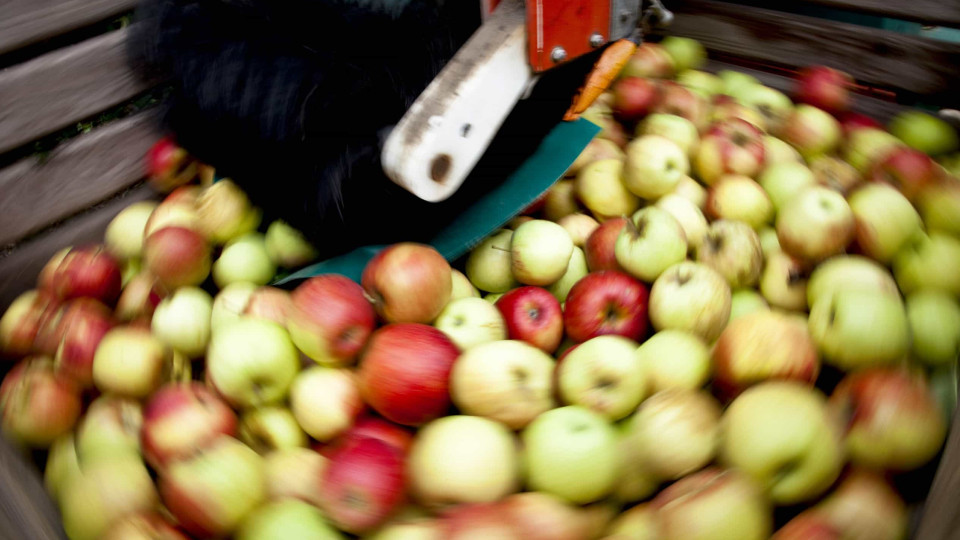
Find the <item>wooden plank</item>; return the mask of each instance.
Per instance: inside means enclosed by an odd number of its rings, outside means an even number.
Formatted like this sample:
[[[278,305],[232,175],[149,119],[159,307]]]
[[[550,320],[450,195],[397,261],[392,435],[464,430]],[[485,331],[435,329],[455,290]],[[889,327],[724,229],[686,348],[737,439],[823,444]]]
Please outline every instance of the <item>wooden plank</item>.
[[[150,146],[160,137],[157,118],[152,112],[146,112],[108,124],[57,147],[41,164],[36,157],[27,158],[5,169],[0,170],[0,222],[0,246],[10,243],[84,209],[125,189],[145,176],[146,172],[145,156]]]
[[[911,0],[904,2],[900,2],[889,0],[803,0],[807,3],[848,10],[923,23],[928,25],[960,27],[960,2],[948,0]],[[776,2],[771,2],[772,7],[776,6]]]
[[[672,0],[669,8],[677,15],[665,33],[699,39],[708,49],[746,58],[790,66],[824,64],[846,71],[858,80],[883,87],[930,95],[946,103],[956,103],[960,94],[960,78],[956,69],[960,62],[960,44],[900,34],[893,32],[764,9],[708,0]]]
[[[138,0],[7,0],[0,3],[0,54],[4,53],[83,26],[104,20],[134,8]]]
[[[38,275],[43,266],[55,252],[67,246],[89,244],[102,242],[105,229],[111,219],[124,208],[136,201],[159,198],[155,191],[144,183],[110,200],[86,213],[73,218],[0,255],[0,313],[4,312],[11,302],[21,293],[35,286]]]
[[[0,530],[3,538],[46,540],[57,540],[66,539],[56,507],[43,486],[40,474],[35,465],[6,439],[0,436]]]
[[[140,78],[128,65],[124,45],[127,35],[137,27],[133,25],[42,56],[19,65],[0,71],[0,153],[11,149],[121,103],[150,88],[151,83]]]
[[[947,442],[929,494],[923,505],[924,511],[914,538],[926,540],[955,540],[960,534],[960,515],[957,511],[957,495],[960,491],[960,414],[954,414]]]

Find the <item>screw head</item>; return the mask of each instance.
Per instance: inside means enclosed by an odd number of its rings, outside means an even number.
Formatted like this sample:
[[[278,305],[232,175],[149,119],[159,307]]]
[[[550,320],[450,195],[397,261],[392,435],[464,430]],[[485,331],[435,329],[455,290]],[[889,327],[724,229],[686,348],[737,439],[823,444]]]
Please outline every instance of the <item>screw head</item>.
[[[561,62],[567,58],[567,53],[564,48],[560,46],[557,46],[552,49],[551,54],[551,60],[555,63]]]
[[[589,39],[589,43],[592,48],[597,48],[604,44],[604,38],[602,34],[598,33],[593,33]]]

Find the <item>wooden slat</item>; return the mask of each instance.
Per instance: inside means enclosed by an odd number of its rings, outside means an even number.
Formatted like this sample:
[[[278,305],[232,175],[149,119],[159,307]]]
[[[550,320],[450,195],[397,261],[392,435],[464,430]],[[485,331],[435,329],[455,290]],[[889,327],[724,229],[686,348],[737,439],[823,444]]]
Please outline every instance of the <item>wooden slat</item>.
[[[960,491],[960,414],[955,413],[942,457],[929,494],[924,503],[924,511],[914,538],[926,540],[954,540],[960,536],[960,515],[957,511],[957,495]]]
[[[34,43],[38,41],[100,21],[132,9],[137,4],[137,0],[4,0],[0,5],[0,54]]]
[[[35,156],[28,158],[0,171],[0,227],[0,246],[10,243],[84,209],[130,186],[146,175],[145,156],[151,144],[160,137],[156,117],[151,111],[108,124],[58,147],[40,164]]]
[[[57,251],[67,246],[89,244],[102,242],[105,229],[110,220],[125,207],[134,202],[158,197],[150,187],[145,184],[132,189],[120,196],[85,214],[80,215],[16,247],[0,257],[0,313],[4,312],[14,298],[26,290],[34,287],[39,273],[45,263]]]
[[[912,0],[906,1],[884,0],[803,0],[807,3],[877,15],[923,23],[928,25],[960,27],[960,2],[953,0]],[[776,7],[776,2],[771,2],[771,7]]]
[[[34,464],[8,441],[0,436],[0,537],[12,539],[52,540],[66,540],[56,508],[44,488],[39,472]]]
[[[0,153],[28,142],[123,102],[148,89],[151,85],[137,76],[128,65],[124,49],[124,42],[129,32],[136,31],[135,26],[130,26],[42,56],[22,64],[0,71]]]
[[[698,39],[709,49],[742,57],[789,66],[824,64],[846,71],[859,80],[880,86],[935,96],[946,104],[957,102],[960,85],[957,68],[960,63],[960,44],[940,41],[887,31],[764,9],[707,0],[672,0],[669,7],[677,15],[665,33]]]

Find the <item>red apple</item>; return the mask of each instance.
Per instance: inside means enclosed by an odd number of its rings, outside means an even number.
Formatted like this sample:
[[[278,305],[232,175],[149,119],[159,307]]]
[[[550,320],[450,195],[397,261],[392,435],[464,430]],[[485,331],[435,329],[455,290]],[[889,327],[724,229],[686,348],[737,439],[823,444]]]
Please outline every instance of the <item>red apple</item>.
[[[383,441],[372,438],[359,438],[345,444],[331,454],[330,461],[323,474],[320,507],[328,518],[340,529],[355,534],[370,531],[385,522],[399,507],[404,502],[405,484],[404,457],[398,449]]]
[[[558,497],[540,492],[524,492],[511,495],[499,502],[503,512],[510,516],[524,540],[577,540],[591,537],[591,523],[585,510]]]
[[[83,389],[93,386],[93,368],[94,354],[102,339],[115,324],[107,308],[99,309],[95,307],[90,309],[74,310],[72,316],[66,317],[61,321],[62,337],[55,355],[55,364],[57,372],[70,378]]]
[[[833,113],[844,111],[850,106],[850,90],[854,82],[851,76],[844,72],[824,66],[810,66],[800,71],[795,98],[797,102],[808,104]]]
[[[701,131],[707,127],[709,104],[705,98],[678,83],[671,81],[664,81],[660,87],[659,97],[651,112],[680,116],[690,121]]]
[[[156,277],[147,272],[141,272],[131,278],[122,291],[115,310],[115,317],[122,322],[128,322],[139,319],[150,320],[159,303],[166,297],[167,293]]]
[[[452,273],[449,263],[432,246],[406,242],[389,246],[375,255],[367,264],[362,274],[361,283],[365,292],[372,298],[377,312],[387,323],[409,322],[426,324],[433,321],[449,301],[452,289]]]
[[[582,342],[601,335],[619,335],[639,342],[647,329],[647,311],[649,291],[646,285],[626,273],[614,270],[606,270],[589,274],[576,283],[568,294],[564,309],[564,323],[568,336],[575,341]]]
[[[188,457],[192,454],[203,449],[221,435],[235,436],[237,431],[237,416],[224,401],[200,383],[193,382],[185,384],[168,384],[162,387],[149,399],[144,408],[141,432],[141,444],[145,460],[156,469],[161,470],[170,462]]]
[[[895,187],[912,202],[916,202],[926,186],[937,183],[941,175],[941,169],[926,153],[907,147],[900,147],[894,149],[885,155],[874,167],[869,179],[874,182],[887,183]]]
[[[906,506],[891,484],[880,473],[868,469],[851,468],[839,481],[836,487],[825,499],[815,506],[813,510],[833,525],[843,538],[868,538],[872,540],[894,540],[906,537],[910,519]]]
[[[298,286],[291,295],[293,308],[288,319],[288,328],[295,344],[305,354],[319,362],[340,365],[351,363],[367,341],[376,324],[376,313],[359,285],[344,276],[336,275],[323,275],[308,279]]]
[[[269,320],[274,322],[281,326],[286,327],[289,316],[293,309],[291,293],[285,290],[268,286],[263,286],[256,289],[250,297],[244,309],[243,314],[257,318]]]
[[[184,149],[180,147],[169,137],[164,137],[153,145],[147,153],[147,170],[150,183],[157,191],[165,192],[189,182],[196,176],[198,169],[198,164]]]
[[[360,388],[365,401],[385,418],[399,424],[417,426],[446,414],[451,404],[448,387],[453,364],[459,354],[459,350],[442,331],[430,326],[416,323],[397,323],[386,325],[373,333],[361,357],[359,372]]]
[[[772,536],[770,540],[842,540],[840,530],[832,524],[823,513],[815,510],[806,510],[789,521]]]
[[[613,109],[616,116],[621,122],[633,122],[648,114],[658,97],[658,88],[654,82],[646,78],[629,76],[619,79],[613,86],[614,102]]]
[[[72,381],[57,374],[49,357],[30,357],[21,362],[8,372],[0,386],[0,423],[4,433],[14,440],[31,447],[48,447],[55,439],[71,430],[80,416],[81,402],[79,389]]]
[[[68,329],[74,326],[76,322],[93,318],[100,319],[110,319],[111,313],[107,307],[97,300],[89,298],[78,298],[59,305],[55,308],[45,310],[39,328],[34,340],[34,352],[43,355],[53,357],[56,353]]]
[[[694,169],[703,183],[711,185],[718,179],[727,174],[738,174],[753,178],[762,170],[765,158],[765,149],[762,131],[751,123],[739,118],[731,118],[712,125],[702,139],[694,160]]]
[[[364,415],[357,419],[355,423],[333,444],[338,445],[345,445],[360,439],[371,438],[381,441],[395,448],[402,456],[406,456],[413,443],[414,434],[411,430],[374,415]]]
[[[534,286],[523,286],[511,290],[501,296],[495,304],[502,315],[507,328],[508,338],[524,341],[550,354],[556,350],[562,340],[564,328],[562,311],[559,301],[546,289]]]
[[[55,312],[59,304],[58,300],[49,292],[38,290],[29,290],[16,298],[10,305],[0,320],[0,357],[15,359],[25,356],[34,350],[35,340],[41,329],[44,319],[48,317],[48,312]]]
[[[476,539],[521,540],[525,538],[509,513],[505,511],[502,502],[486,503],[464,504],[452,508],[444,512],[441,517],[442,535],[438,537],[447,540],[472,540]]]
[[[602,222],[598,228],[593,231],[586,241],[584,248],[588,268],[592,272],[603,270],[622,270],[615,256],[615,247],[616,241],[622,229],[626,226],[628,219],[624,217],[617,217]]]
[[[629,76],[659,78],[666,78],[673,75],[675,68],[675,64],[672,58],[663,47],[658,44],[650,42],[644,42],[628,60],[622,71],[622,76]]]
[[[102,245],[80,248],[73,248],[55,255],[42,270],[38,282],[38,288],[52,292],[57,297],[64,300],[83,297],[96,299],[108,304],[115,303],[121,291],[121,270],[119,262],[107,252]]]
[[[148,236],[144,243],[144,265],[167,289],[174,289],[181,286],[199,285],[208,277],[211,267],[211,248],[207,241],[196,231],[183,227],[172,226],[160,229]]]
[[[884,129],[883,125],[871,117],[860,113],[852,112],[842,113],[839,118],[844,139],[848,138],[851,133],[859,129],[865,128]]]
[[[187,540],[186,536],[157,512],[137,512],[139,513],[128,514],[113,523],[101,538],[104,540]]]

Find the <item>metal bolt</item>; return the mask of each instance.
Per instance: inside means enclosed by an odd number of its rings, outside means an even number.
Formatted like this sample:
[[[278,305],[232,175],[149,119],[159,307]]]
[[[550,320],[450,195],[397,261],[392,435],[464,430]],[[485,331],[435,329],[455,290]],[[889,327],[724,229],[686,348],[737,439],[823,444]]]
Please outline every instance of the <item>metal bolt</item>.
[[[555,63],[559,63],[563,61],[567,58],[567,53],[564,48],[560,46],[557,46],[552,49],[551,54],[551,60]]]
[[[595,48],[599,47],[604,44],[604,38],[602,34],[598,33],[593,33],[589,39],[589,43],[591,47]]]

